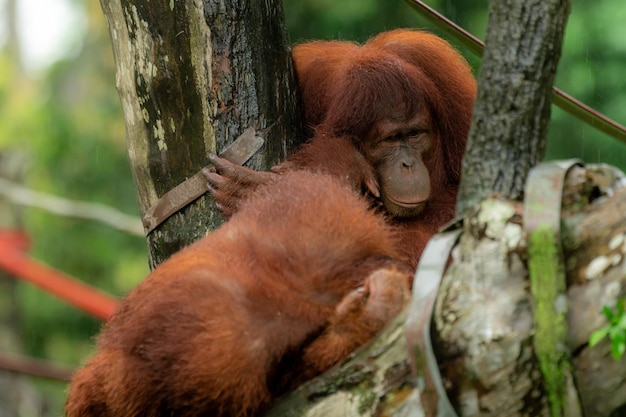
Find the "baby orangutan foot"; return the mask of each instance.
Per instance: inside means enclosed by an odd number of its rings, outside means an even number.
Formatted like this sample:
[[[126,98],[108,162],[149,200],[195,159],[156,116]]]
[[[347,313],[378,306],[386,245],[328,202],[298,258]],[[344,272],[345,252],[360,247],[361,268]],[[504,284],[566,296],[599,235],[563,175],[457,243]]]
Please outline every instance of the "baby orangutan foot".
[[[410,284],[413,275],[405,269],[392,267],[375,270],[367,277],[362,286],[350,292],[336,307],[335,314],[322,334],[306,347],[304,353],[304,366],[307,380],[326,370],[345,358],[353,351],[371,339],[393,318],[407,305],[411,295]]]

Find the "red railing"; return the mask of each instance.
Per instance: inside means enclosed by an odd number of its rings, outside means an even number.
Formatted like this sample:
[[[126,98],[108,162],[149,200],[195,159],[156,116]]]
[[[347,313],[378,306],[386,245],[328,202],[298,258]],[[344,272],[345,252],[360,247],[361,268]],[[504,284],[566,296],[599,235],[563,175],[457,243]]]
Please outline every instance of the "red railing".
[[[40,262],[30,257],[27,253],[29,242],[27,236],[20,230],[0,230],[0,270],[4,270],[15,277],[31,283],[51,294],[95,317],[104,320],[111,316],[117,305],[117,299],[108,294]],[[70,379],[73,371],[70,367],[52,363],[39,359],[31,358],[19,355],[0,352],[0,369],[13,372],[51,379],[66,381]]]
[[[21,279],[31,283],[95,317],[105,320],[112,315],[117,303],[117,299],[110,295],[85,283],[44,264],[30,257],[26,252],[28,245],[28,239],[22,232],[13,230],[7,231],[0,231],[0,269],[5,271]]]

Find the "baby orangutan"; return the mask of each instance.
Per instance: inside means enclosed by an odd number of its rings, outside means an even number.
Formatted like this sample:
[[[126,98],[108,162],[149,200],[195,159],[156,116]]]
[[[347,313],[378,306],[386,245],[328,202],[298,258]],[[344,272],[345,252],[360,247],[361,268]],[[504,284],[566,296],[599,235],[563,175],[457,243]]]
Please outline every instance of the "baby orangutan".
[[[68,417],[254,416],[268,408],[276,397],[328,369],[371,338],[404,307],[409,298],[412,269],[399,250],[395,230],[380,216],[371,211],[366,200],[335,176],[305,171],[295,171],[276,176],[249,194],[229,221],[205,238],[185,248],[155,269],[143,282],[125,297],[97,339],[97,353],[74,375],[65,408]]]

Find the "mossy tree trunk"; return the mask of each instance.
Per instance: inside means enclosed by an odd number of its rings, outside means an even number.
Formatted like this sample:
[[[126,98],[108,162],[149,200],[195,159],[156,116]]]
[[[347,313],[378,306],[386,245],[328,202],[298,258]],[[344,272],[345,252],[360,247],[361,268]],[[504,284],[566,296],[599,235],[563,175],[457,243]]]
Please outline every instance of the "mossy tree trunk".
[[[264,148],[248,163],[252,168],[265,169],[282,159],[300,136],[299,109],[288,39],[285,30],[281,0],[240,0],[225,2],[217,0],[154,1],[146,0],[101,0],[111,36],[117,69],[117,84],[125,116],[129,157],[135,181],[141,216],[162,195],[206,166],[208,153],[218,153],[249,127],[255,128],[266,140]],[[150,262],[152,268],[186,245],[198,239],[219,225],[222,220],[206,195],[172,216],[147,236]]]

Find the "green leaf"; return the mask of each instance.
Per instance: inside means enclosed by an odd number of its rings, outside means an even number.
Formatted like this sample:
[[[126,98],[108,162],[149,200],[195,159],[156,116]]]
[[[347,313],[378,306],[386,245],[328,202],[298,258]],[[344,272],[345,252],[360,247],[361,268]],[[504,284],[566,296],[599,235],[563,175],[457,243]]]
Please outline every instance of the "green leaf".
[[[595,331],[590,335],[589,342],[589,346],[592,347],[599,343],[602,339],[608,335],[610,331],[610,327],[604,327]]]
[[[611,329],[610,327],[609,337],[613,343],[617,344],[626,343],[626,332],[624,332],[624,330],[613,327]]]
[[[615,360],[620,360],[626,350],[626,344],[625,342],[617,343],[614,339],[611,346],[611,350],[612,356]]]
[[[615,318],[615,315],[611,308],[605,305],[604,305],[602,309],[603,313],[609,321],[612,324]]]

